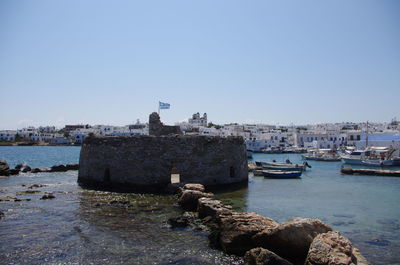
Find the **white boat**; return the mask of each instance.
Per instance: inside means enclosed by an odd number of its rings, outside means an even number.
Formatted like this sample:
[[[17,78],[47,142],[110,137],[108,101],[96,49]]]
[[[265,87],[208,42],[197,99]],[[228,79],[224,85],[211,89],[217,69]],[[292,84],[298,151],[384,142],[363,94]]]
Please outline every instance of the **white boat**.
[[[311,150],[306,154],[302,155],[303,159],[307,160],[324,161],[339,161],[341,160],[340,156],[337,155],[336,151],[332,151],[331,149],[319,149],[315,150]]]
[[[368,147],[364,150],[346,150],[345,153],[341,155],[341,159],[344,164],[356,165],[371,166],[375,167],[394,166],[400,166],[400,158],[393,158],[392,155],[396,150],[392,148],[386,147]]]

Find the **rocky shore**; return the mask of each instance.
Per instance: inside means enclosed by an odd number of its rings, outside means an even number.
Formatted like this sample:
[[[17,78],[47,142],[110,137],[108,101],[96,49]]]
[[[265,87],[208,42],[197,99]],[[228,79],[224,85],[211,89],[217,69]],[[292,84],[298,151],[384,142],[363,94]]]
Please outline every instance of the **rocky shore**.
[[[183,215],[169,220],[169,224],[173,227],[182,227],[191,225],[199,229],[206,229],[210,231],[209,238],[211,247],[220,249],[226,253],[244,257],[245,264],[252,265],[287,265],[291,264],[320,265],[368,265],[368,261],[362,256],[358,249],[353,247],[349,240],[318,219],[304,218],[299,217],[290,219],[286,222],[279,223],[269,218],[253,213],[234,212],[231,207],[214,198],[213,193],[206,193],[203,184],[187,184],[178,190],[178,204],[186,211]]]
[[[15,168],[10,168],[8,163],[4,160],[0,160],[0,176],[6,176],[17,175],[21,173],[30,173],[51,172],[64,172],[70,170],[78,170],[80,165],[76,164],[56,165],[49,168],[32,168],[28,165],[25,163],[21,163],[15,166]]]

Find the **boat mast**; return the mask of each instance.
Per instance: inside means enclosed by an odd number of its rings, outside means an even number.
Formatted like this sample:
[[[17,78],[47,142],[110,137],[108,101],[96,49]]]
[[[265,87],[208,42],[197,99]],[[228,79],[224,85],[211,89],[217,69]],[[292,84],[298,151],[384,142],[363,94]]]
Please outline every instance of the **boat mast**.
[[[367,124],[366,127],[367,125],[366,134],[366,149],[368,146],[368,135],[369,131],[367,130],[369,130],[368,126],[368,122],[367,120]]]

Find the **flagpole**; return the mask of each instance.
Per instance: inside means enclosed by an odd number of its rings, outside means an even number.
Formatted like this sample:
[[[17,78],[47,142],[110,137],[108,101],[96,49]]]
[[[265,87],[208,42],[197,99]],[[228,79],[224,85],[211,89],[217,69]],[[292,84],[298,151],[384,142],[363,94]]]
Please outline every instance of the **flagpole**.
[[[158,112],[159,117],[160,115],[160,103],[159,101]]]

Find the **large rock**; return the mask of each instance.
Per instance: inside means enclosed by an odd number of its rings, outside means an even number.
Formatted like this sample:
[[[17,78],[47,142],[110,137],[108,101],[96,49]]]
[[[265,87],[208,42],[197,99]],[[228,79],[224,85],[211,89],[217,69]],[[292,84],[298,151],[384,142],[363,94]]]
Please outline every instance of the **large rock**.
[[[336,231],[329,231],[331,232],[320,234],[314,238],[309,250],[305,264],[306,265],[345,265],[356,264],[358,263],[353,263],[352,246],[351,242],[346,238],[342,236]]]
[[[9,165],[8,165],[7,161],[3,160],[0,160],[0,171],[5,171],[9,170]]]
[[[307,255],[310,246],[313,240],[318,234],[325,233],[333,229],[318,219],[302,218],[294,218],[275,227],[265,229],[254,236],[253,239],[256,245],[270,250],[282,257],[293,262],[304,261]]]
[[[212,198],[214,195],[211,193],[207,193],[195,190],[182,190],[182,193],[178,201],[179,205],[185,210],[190,211],[196,211],[198,204],[198,199],[202,198],[203,197]]]
[[[261,248],[255,248],[246,252],[244,259],[245,265],[293,265],[292,263],[284,259],[272,252],[268,250]]]
[[[252,238],[256,234],[266,229],[273,229],[279,225],[272,219],[253,213],[243,213],[233,212],[229,215],[224,215],[220,216],[219,239],[220,245],[225,252],[229,254],[235,254],[240,256],[244,255],[246,251],[256,247]]]
[[[200,218],[204,218],[208,216],[210,216],[214,222],[218,221],[220,216],[223,215],[228,215],[232,213],[232,208],[233,207],[224,205],[222,202],[218,200],[214,200],[210,198],[200,198],[198,201],[198,206],[197,210],[199,219]]]

